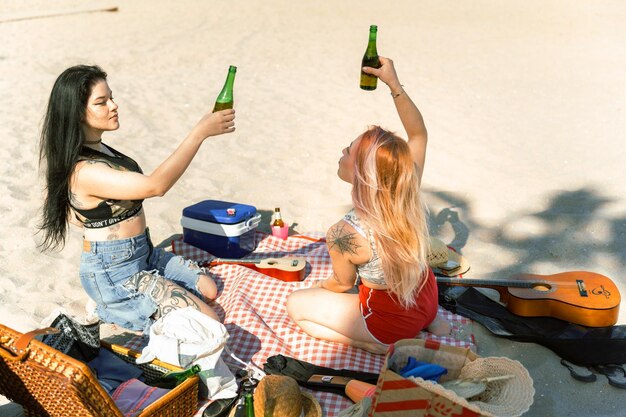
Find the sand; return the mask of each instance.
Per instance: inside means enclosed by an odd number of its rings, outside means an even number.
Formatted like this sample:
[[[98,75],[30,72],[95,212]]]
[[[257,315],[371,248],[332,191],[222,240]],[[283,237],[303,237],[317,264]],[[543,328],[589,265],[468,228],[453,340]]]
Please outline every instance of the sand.
[[[270,211],[279,206],[295,232],[324,231],[350,207],[350,188],[335,176],[341,150],[371,123],[403,132],[386,87],[367,93],[358,88],[359,69],[370,23],[379,25],[378,53],[394,59],[400,79],[423,113],[431,136],[422,186],[430,209],[432,233],[458,248],[471,261],[471,277],[505,277],[518,272],[542,274],[579,270],[593,271],[611,277],[626,295],[623,271],[626,264],[626,174],[623,139],[626,128],[626,28],[626,6],[619,0],[596,2],[574,1],[391,1],[296,2],[284,0],[211,2],[203,0],[153,1],[4,0],[0,8],[0,158],[0,209],[0,322],[21,331],[31,330],[56,308],[83,309],[86,299],[77,275],[82,233],[72,230],[62,252],[42,255],[37,249],[36,227],[42,199],[42,181],[38,171],[38,139],[46,101],[55,78],[66,68],[77,63],[98,64],[109,73],[109,82],[119,106],[121,129],[105,134],[105,142],[135,157],[148,173],[168,155],[205,111],[209,111],[224,81],[229,64],[238,66],[235,90],[237,132],[207,140],[185,175],[166,196],[144,202],[154,242],[165,242],[181,233],[180,218],[183,207],[208,198],[254,204],[264,215],[264,228]],[[537,392],[528,416],[618,415],[624,392],[608,385],[605,377],[590,385],[573,380],[552,352],[540,346],[495,339],[477,324],[475,331],[481,356],[505,356],[520,360],[532,374]],[[620,313],[619,324],[626,324],[626,310]],[[118,12],[92,12],[115,6]]]

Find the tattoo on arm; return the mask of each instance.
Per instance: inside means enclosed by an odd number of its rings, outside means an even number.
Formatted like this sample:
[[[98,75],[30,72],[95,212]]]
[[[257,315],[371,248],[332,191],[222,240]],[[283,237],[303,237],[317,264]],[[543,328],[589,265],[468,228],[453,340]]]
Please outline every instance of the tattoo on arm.
[[[360,247],[356,242],[356,233],[350,233],[345,230],[344,231],[345,225],[343,224],[335,226],[329,230],[328,237],[327,241],[329,245],[329,249],[335,249],[343,254],[345,253],[356,254],[357,249]]]
[[[82,208],[83,206],[81,202],[78,199],[75,193],[70,192],[70,204],[75,207],[78,208]]]

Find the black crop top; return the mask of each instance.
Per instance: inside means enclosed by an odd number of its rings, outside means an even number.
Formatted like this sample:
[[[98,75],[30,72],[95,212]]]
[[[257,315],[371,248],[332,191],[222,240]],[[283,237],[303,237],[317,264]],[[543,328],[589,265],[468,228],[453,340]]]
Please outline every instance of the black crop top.
[[[101,228],[110,226],[120,222],[133,216],[140,212],[143,200],[120,200],[108,199],[98,204],[95,208],[87,209],[80,209],[70,204],[76,214],[76,218],[87,228]],[[83,147],[79,156],[78,161],[85,160],[104,163],[114,169],[121,171],[129,171],[143,173],[138,164],[132,159],[107,145],[104,145],[116,156],[111,156],[85,146]]]

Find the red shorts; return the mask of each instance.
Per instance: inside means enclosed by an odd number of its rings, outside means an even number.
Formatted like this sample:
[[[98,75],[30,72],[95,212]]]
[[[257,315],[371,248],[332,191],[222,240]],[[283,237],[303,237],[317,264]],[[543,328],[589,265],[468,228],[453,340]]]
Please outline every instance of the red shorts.
[[[361,312],[369,332],[375,339],[384,344],[390,344],[404,338],[414,338],[435,319],[438,307],[438,292],[436,280],[433,272],[429,269],[427,280],[423,288],[416,297],[416,305],[408,309],[403,308],[396,297],[386,290],[376,290],[359,283],[359,296]]]

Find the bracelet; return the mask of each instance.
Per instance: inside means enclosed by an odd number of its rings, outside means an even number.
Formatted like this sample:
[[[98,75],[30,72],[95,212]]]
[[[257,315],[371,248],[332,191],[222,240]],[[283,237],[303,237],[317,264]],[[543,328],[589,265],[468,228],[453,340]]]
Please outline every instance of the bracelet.
[[[393,99],[395,99],[404,93],[404,92],[403,88],[399,93],[395,94],[392,92],[390,93]],[[404,85],[399,86],[402,88],[403,86]]]

